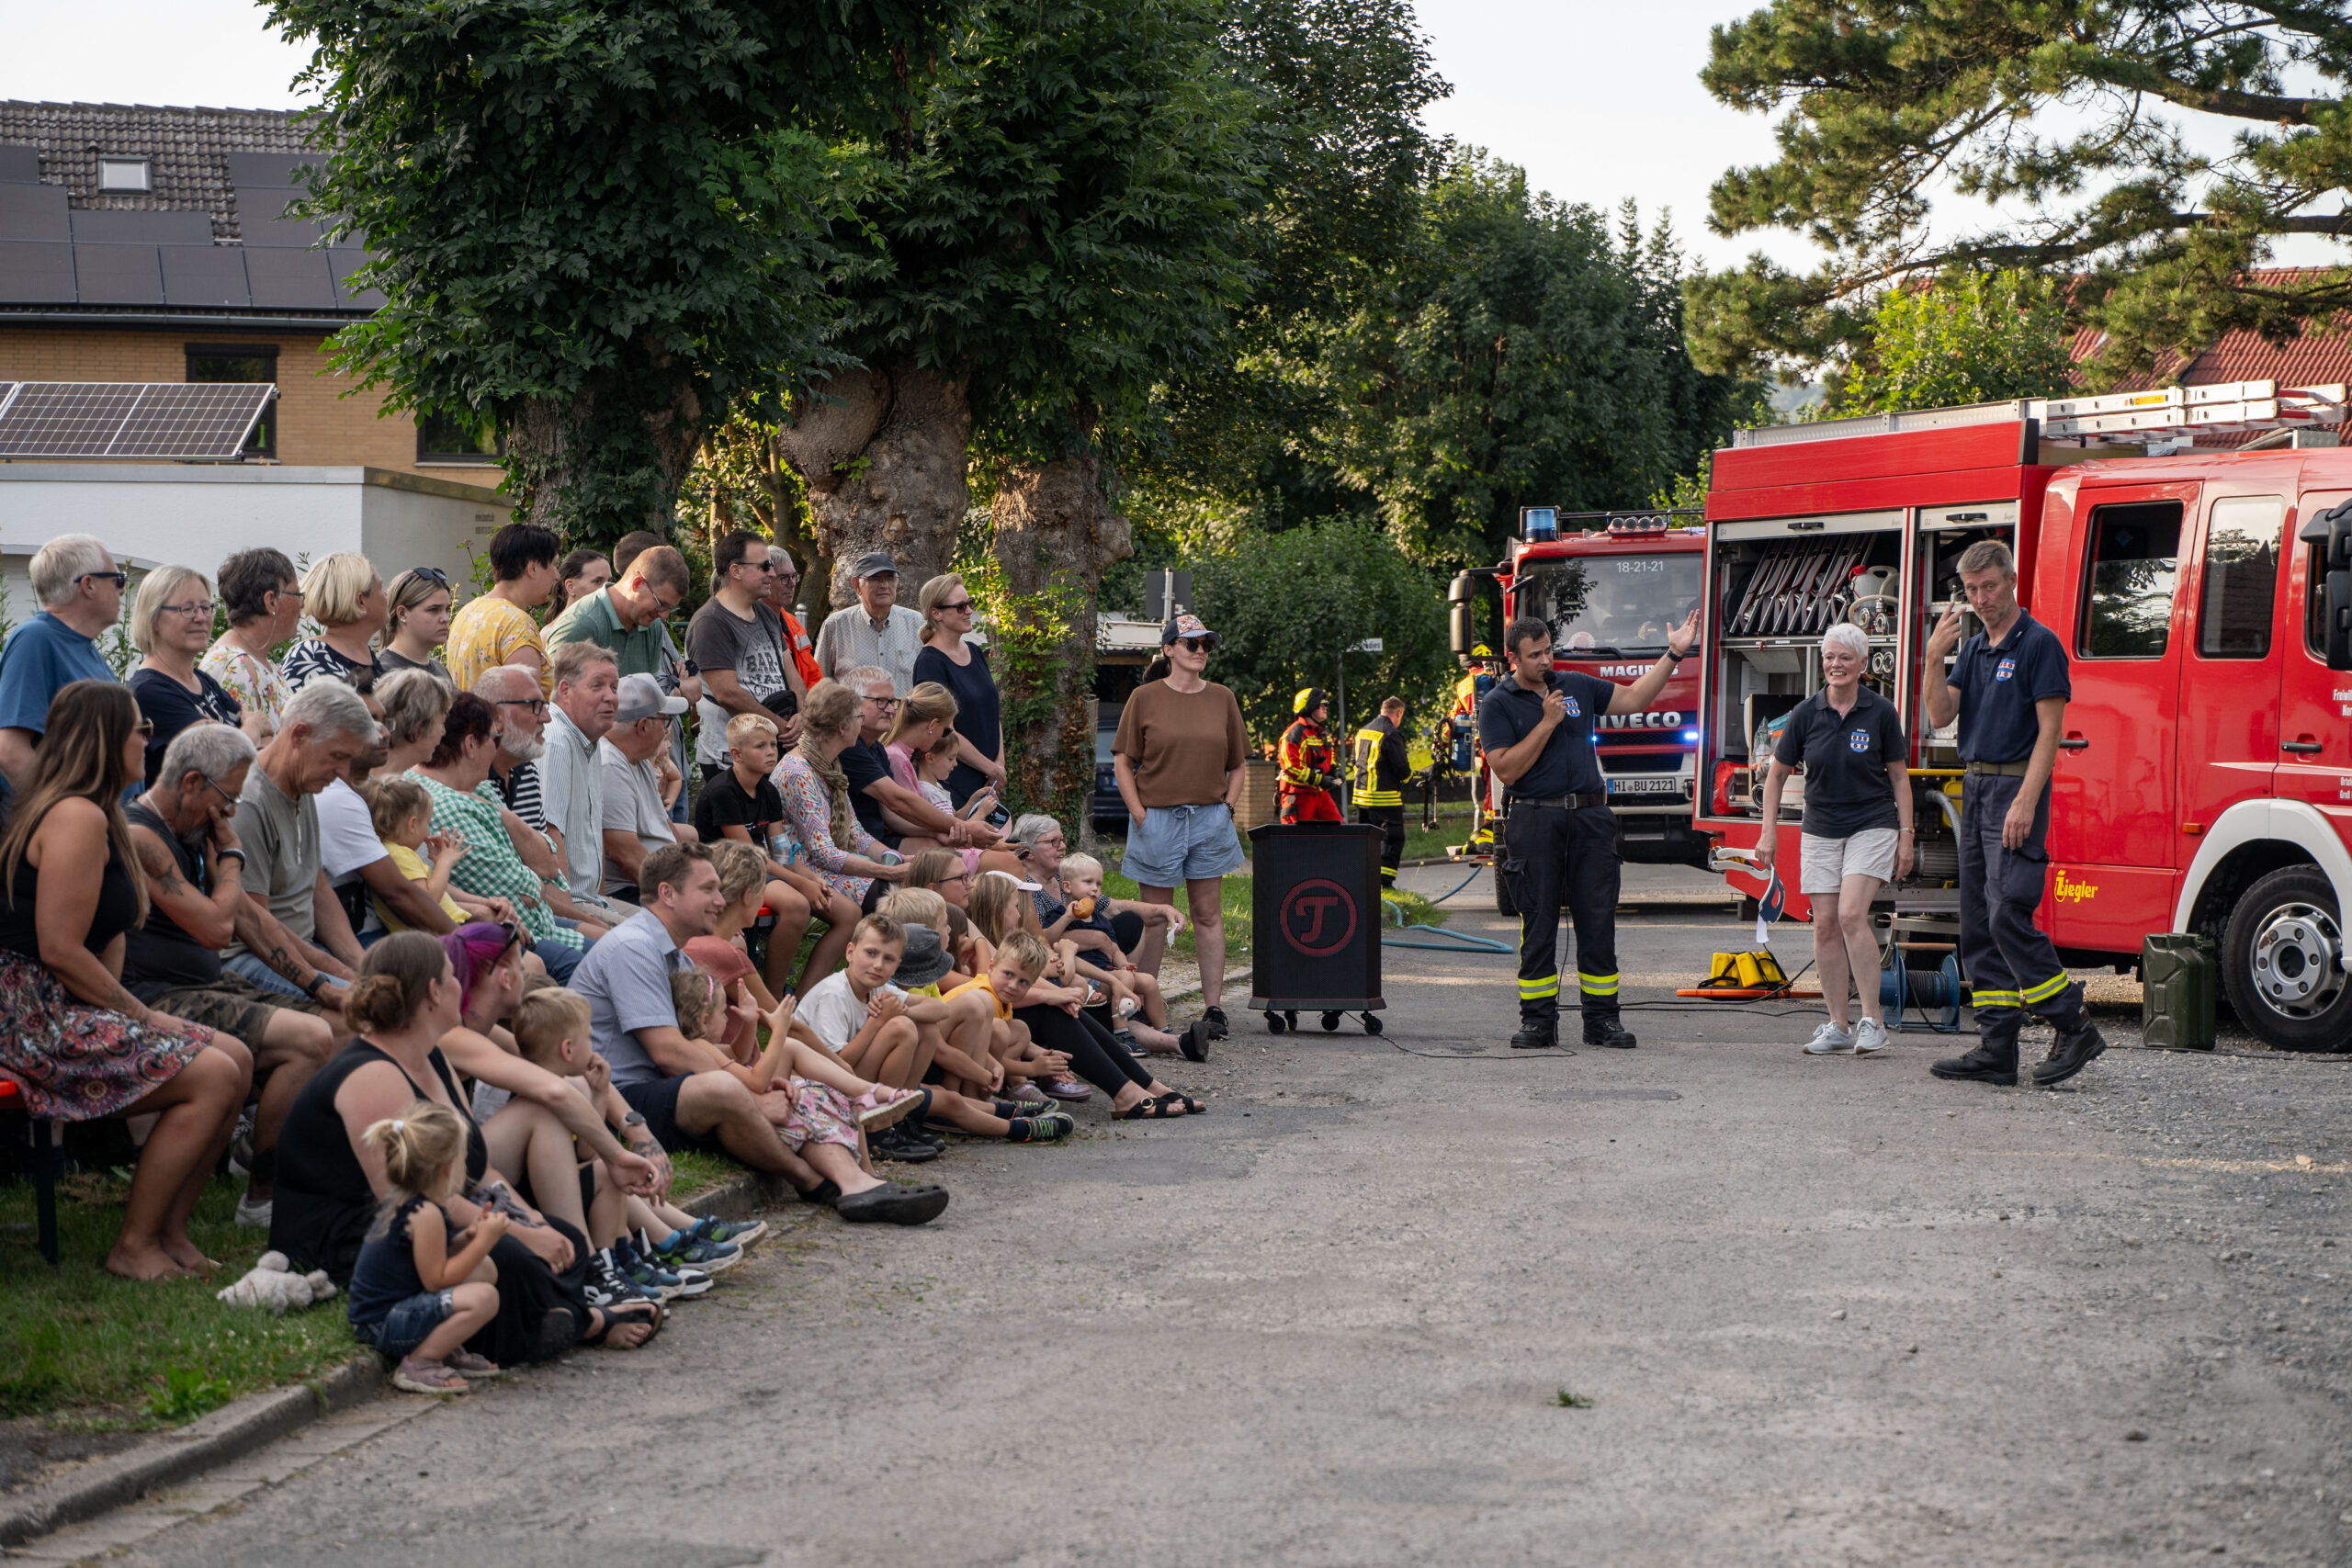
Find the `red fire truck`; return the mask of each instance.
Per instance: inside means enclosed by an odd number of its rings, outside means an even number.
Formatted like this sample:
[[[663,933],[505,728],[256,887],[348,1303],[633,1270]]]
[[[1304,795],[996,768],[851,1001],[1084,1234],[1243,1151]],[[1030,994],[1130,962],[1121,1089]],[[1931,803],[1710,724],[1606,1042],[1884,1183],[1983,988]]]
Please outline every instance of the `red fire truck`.
[[[2149,932],[2202,932],[2217,942],[2226,995],[2242,1021],[2276,1047],[2308,1051],[2352,1048],[2352,961],[2342,934],[2352,887],[2352,456],[2324,426],[2346,418],[2342,386],[2282,390],[2266,382],[2083,399],[2031,400],[1758,429],[1716,455],[1707,511],[1702,674],[1700,829],[1731,852],[1754,845],[1770,738],[1777,719],[1819,684],[1818,636],[1840,618],[1863,628],[1873,649],[1866,679],[1898,705],[1912,739],[1920,845],[1916,874],[1891,889],[1894,934],[1930,954],[1956,930],[1957,803],[1962,782],[1951,731],[1928,728],[1920,699],[1926,635],[1960,592],[1957,560],[1975,540],[1996,537],[2014,548],[2023,605],[2067,644],[2074,684],[2054,774],[2048,883],[2039,919],[2070,964],[2132,968]],[[2236,451],[2184,449],[2201,429],[2269,432]],[[1781,860],[1792,867],[1802,791],[1784,800]],[[1753,897],[1763,886],[1744,865],[1718,857],[1735,886]]]
[[[1483,576],[1501,585],[1504,626],[1515,615],[1536,615],[1552,626],[1556,667],[1625,682],[1646,671],[1665,651],[1667,632],[1699,604],[1704,533],[1697,513],[1668,512],[1562,513],[1553,507],[1523,508],[1520,534],[1503,564],[1458,574],[1452,587],[1453,651],[1467,660],[1486,639],[1476,634],[1475,582]],[[1627,860],[1705,865],[1710,840],[1692,830],[1699,682],[1694,670],[1677,673],[1650,712],[1602,716],[1595,742]],[[1475,761],[1479,818],[1472,840],[1483,850],[1482,833],[1499,833],[1500,782],[1487,769],[1481,748]],[[1495,891],[1502,913],[1515,913],[1496,854]]]

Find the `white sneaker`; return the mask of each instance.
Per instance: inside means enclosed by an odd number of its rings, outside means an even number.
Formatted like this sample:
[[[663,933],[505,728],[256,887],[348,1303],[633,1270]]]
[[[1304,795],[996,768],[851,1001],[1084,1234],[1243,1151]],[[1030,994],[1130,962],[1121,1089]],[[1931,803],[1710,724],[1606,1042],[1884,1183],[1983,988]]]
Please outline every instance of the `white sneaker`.
[[[1856,1047],[1851,1036],[1833,1022],[1825,1021],[1816,1029],[1813,1036],[1804,1047],[1804,1053],[1814,1055],[1853,1054]]]
[[[267,1230],[272,1224],[274,1200],[254,1201],[247,1197],[241,1197],[235,1210],[234,1224],[241,1227]]]
[[[1875,1054],[1886,1048],[1888,1043],[1886,1029],[1881,1021],[1864,1017],[1855,1030],[1852,1049],[1856,1055],[1866,1055]]]

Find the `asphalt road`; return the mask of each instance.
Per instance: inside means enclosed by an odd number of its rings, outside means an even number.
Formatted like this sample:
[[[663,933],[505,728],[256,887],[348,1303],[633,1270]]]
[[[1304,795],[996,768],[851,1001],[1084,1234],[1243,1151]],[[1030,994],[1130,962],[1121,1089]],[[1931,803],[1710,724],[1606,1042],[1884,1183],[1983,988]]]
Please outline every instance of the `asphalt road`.
[[[2347,1205],[2352,1067],[2343,1061],[2146,1052],[2117,1014],[2109,1055],[2061,1091],[1941,1085],[1924,1070],[1951,1042],[1911,1033],[1880,1059],[1804,1059],[1796,1010],[1633,1011],[1640,1050],[1513,1056],[1510,961],[1397,950],[1387,956],[1388,1032],[1271,1036],[1249,1015],[1207,1066],[1168,1075],[1216,1102],[1200,1121],[1114,1127],[1091,1110],[1070,1147],[959,1147],[935,1167],[956,1203],[929,1229],[876,1235],[793,1209],[761,1252],[644,1354],[584,1353],[382,1431],[221,1513],[171,1529],[129,1560],[168,1564],[1419,1564],[2346,1562],[2352,1560]],[[1724,913],[1673,904],[1623,919],[1627,974],[1687,975],[1740,933]],[[1459,927],[1498,930],[1474,883]]]

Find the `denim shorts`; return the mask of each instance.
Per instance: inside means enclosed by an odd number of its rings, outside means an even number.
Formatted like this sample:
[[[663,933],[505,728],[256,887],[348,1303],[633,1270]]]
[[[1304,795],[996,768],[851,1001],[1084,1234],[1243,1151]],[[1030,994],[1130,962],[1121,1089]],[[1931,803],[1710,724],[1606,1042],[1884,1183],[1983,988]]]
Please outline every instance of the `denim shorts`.
[[[1172,888],[1190,881],[1218,878],[1238,869],[1246,861],[1230,810],[1222,801],[1212,804],[1147,807],[1145,822],[1138,828],[1131,826],[1122,872],[1140,886]]]
[[[356,1335],[383,1355],[396,1359],[407,1356],[455,1312],[452,1292],[447,1289],[419,1293],[394,1303],[384,1318],[371,1324],[354,1324]]]

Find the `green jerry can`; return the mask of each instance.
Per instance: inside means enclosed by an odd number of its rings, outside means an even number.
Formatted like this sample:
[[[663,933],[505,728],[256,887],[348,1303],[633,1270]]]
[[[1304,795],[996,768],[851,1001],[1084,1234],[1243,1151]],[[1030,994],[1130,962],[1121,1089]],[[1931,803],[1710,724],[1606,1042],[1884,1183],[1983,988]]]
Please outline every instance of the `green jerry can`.
[[[2211,1050],[2215,1046],[2217,996],[2219,986],[2217,946],[2210,937],[2187,933],[2152,933],[2144,936],[2142,964],[2143,987],[2143,1043],[2148,1046],[2179,1050]]]

